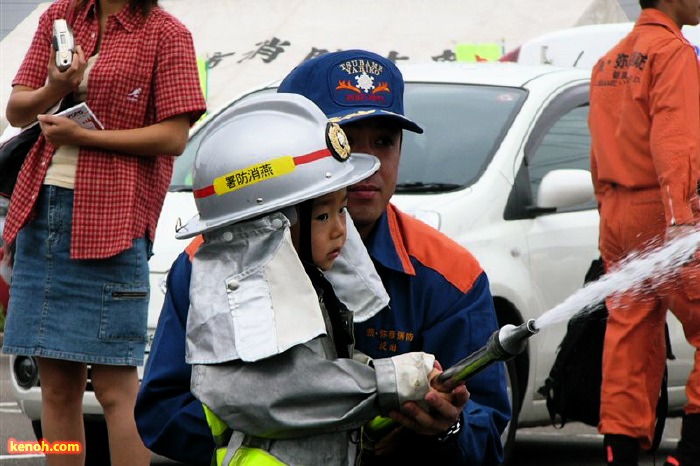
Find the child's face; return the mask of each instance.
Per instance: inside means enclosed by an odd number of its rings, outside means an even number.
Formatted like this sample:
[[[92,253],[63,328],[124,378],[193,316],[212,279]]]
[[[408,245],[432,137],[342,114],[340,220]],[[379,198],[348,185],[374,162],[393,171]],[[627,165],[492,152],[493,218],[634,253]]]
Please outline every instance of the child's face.
[[[315,265],[325,271],[330,269],[333,263],[338,256],[345,242],[347,233],[346,227],[347,197],[346,188],[341,190],[325,195],[314,200],[311,215],[311,240],[312,258]]]

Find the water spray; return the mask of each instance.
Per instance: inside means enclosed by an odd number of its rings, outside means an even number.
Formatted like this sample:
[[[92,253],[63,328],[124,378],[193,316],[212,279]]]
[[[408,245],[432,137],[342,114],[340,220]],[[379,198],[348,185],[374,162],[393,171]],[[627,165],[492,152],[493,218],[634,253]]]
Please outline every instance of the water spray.
[[[536,328],[544,328],[560,322],[568,321],[573,315],[579,312],[590,312],[600,302],[612,295],[640,290],[645,286],[653,286],[660,285],[674,279],[674,272],[693,260],[700,260],[700,228],[657,247],[631,253],[612,270],[607,271],[601,278],[588,284],[581,288],[555,307],[547,311],[536,319]]]
[[[658,284],[673,276],[669,272],[681,267],[691,260],[695,253],[700,260],[700,228],[689,234],[676,238],[659,248],[631,254],[628,258],[620,263],[618,268],[605,274],[602,278],[583,287],[557,306],[546,312],[536,319],[531,319],[518,326],[509,324],[502,327],[491,335],[485,346],[466,357],[439,375],[436,383],[448,388],[452,388],[460,384],[495,362],[502,362],[513,358],[525,350],[528,339],[542,328],[558,322],[565,321],[578,312],[587,312],[596,304],[613,294],[634,290],[648,281]],[[378,416],[367,424],[364,429],[364,446],[370,450],[373,444],[399,425],[390,418]]]
[[[670,278],[669,272],[681,267],[689,261],[700,247],[700,230],[696,229],[689,234],[677,238],[658,248],[632,254],[626,260],[622,261],[617,269],[605,274],[602,278],[583,287],[560,304],[546,312],[536,319],[531,319],[518,326],[506,325],[493,333],[485,346],[476,351],[445,371],[437,377],[437,383],[449,388],[455,387],[495,362],[507,361],[525,350],[528,338],[537,333],[540,329],[558,322],[567,320],[579,311],[585,312],[610,295],[633,290],[648,281],[659,283]],[[364,429],[365,444],[368,448],[399,425],[390,418],[378,416],[367,424]]]
[[[535,319],[531,319],[518,326],[510,324],[504,326],[494,332],[485,345],[443,372],[437,377],[438,383],[450,388],[454,387],[480,372],[495,362],[503,362],[513,358],[525,350],[529,338],[540,331],[535,325]],[[365,443],[370,445],[382,438],[399,425],[390,418],[378,416],[367,424],[364,429]]]

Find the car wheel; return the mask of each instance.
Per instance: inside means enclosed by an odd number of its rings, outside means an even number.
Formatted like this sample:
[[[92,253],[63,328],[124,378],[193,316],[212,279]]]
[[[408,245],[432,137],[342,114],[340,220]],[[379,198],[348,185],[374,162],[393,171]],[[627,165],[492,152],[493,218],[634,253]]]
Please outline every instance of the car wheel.
[[[110,466],[110,458],[106,424],[103,419],[93,419],[85,417],[84,421],[86,440],[85,450],[86,454],[85,466]],[[37,440],[43,438],[40,419],[32,421],[32,427]]]
[[[510,460],[514,446],[518,422],[518,418],[521,405],[521,399],[515,360],[512,359],[506,362],[508,389],[508,395],[511,403],[512,411],[512,416],[510,421],[501,436],[501,440],[504,447],[504,459],[500,466],[507,466]]]

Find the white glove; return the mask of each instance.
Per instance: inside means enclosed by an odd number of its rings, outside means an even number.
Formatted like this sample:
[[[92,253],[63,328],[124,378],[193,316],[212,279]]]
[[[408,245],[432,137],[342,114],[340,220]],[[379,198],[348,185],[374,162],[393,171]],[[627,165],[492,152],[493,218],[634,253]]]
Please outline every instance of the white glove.
[[[434,355],[421,352],[411,352],[391,357],[394,367],[396,379],[398,395],[400,405],[407,401],[422,401],[429,390],[430,385],[428,377],[432,370],[435,359]]]

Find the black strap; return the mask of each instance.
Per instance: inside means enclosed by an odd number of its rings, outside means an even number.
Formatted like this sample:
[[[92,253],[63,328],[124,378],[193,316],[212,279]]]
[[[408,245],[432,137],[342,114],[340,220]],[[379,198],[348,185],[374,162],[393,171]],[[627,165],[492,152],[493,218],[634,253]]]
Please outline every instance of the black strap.
[[[337,297],[330,283],[323,274],[323,272],[314,265],[307,262],[303,262],[304,267],[313,284],[320,289],[323,303],[330,320],[332,329],[332,337],[337,354],[339,358],[348,358],[351,356],[349,349],[354,342],[351,313],[347,308]]]
[[[297,213],[298,219],[300,244],[299,245],[299,257],[303,263],[313,264],[313,260],[311,239],[312,235],[311,230],[311,216],[314,203],[314,198],[303,202],[297,205]]]
[[[668,411],[668,367],[666,364],[663,377],[658,401],[656,411],[656,421],[654,431],[654,435],[650,452],[655,452],[658,448],[662,439],[663,434]],[[665,324],[665,331],[667,360],[674,360],[675,356],[672,351],[670,335],[668,324]]]
[[[64,97],[61,101],[58,108],[55,113],[58,113],[71,107],[75,104],[73,93],[70,93]]]
[[[662,439],[668,410],[668,369],[666,365],[663,378],[656,411],[656,421],[654,431],[654,436],[652,441],[652,445],[649,451],[651,453],[655,452],[658,448]]]

